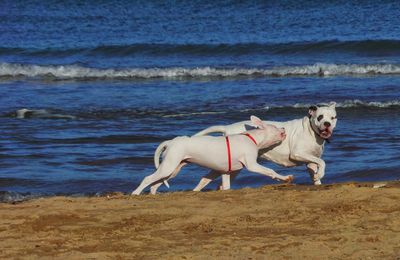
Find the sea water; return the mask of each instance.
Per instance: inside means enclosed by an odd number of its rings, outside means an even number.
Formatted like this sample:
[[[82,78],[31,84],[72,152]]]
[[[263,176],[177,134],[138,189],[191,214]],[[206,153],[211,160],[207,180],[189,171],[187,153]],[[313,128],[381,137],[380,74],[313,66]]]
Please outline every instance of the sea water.
[[[0,6],[0,134],[0,198],[4,201],[34,196],[61,194],[74,195],[100,194],[111,191],[131,192],[143,178],[154,171],[153,152],[160,142],[181,135],[191,135],[211,125],[228,124],[247,119],[254,114],[265,120],[284,121],[306,116],[310,105],[337,102],[338,123],[330,143],[325,145],[323,157],[327,164],[324,183],[393,180],[400,179],[400,3],[395,1],[113,1],[1,1]],[[190,164],[171,183],[171,191],[192,189],[208,170]],[[243,170],[234,183],[232,188],[257,187],[276,182],[266,177]],[[304,166],[286,169],[270,162],[260,161],[264,165],[282,174],[294,174],[296,184],[312,184]],[[217,181],[206,188],[216,189]]]

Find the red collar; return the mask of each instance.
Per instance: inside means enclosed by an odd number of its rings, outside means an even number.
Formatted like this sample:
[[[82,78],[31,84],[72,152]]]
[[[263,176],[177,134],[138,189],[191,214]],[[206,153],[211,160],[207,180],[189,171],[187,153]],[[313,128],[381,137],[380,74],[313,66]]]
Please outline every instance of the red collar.
[[[255,139],[248,133],[243,133],[243,135],[245,135],[251,139],[254,143],[256,146],[257,144],[257,143]]]

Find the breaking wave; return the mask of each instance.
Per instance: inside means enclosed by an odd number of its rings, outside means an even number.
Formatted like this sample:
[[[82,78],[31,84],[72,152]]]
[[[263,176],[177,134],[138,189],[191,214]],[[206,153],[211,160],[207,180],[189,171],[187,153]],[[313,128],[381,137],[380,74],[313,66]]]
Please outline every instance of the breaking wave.
[[[114,68],[104,69],[93,68],[76,65],[36,65],[9,63],[0,63],[0,78],[7,79],[17,79],[21,78],[51,80],[113,80],[158,79],[194,79],[213,78],[222,79],[226,78],[261,77],[288,77],[309,76],[313,77],[318,76],[360,76],[383,75],[400,75],[400,64],[327,64],[319,63],[311,65],[265,68],[221,68],[207,67],[185,68],[181,67],[163,68],[138,68],[118,69]]]
[[[354,100],[346,100],[341,102],[337,102],[336,104],[336,108],[374,108],[378,109],[383,108],[400,108],[400,100],[382,101],[383,102],[375,101],[363,101],[356,99]],[[295,108],[307,108],[314,104],[301,103],[297,103],[294,105],[290,107]],[[328,105],[328,103],[319,103],[320,106]],[[283,105],[282,108],[284,108]]]

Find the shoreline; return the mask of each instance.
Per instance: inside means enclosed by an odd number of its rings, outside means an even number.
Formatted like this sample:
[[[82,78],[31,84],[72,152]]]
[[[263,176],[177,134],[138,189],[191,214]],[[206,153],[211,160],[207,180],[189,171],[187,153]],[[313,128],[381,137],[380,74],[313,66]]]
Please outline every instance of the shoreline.
[[[41,198],[15,203],[0,203],[0,232],[2,239],[0,243],[0,258],[35,258],[46,259],[51,258],[86,259],[90,258],[103,259],[153,259],[157,258],[170,259],[202,259],[206,258],[239,259],[284,259],[298,258],[325,259],[349,258],[364,259],[369,257],[376,258],[397,259],[400,255],[400,181],[369,183],[342,183],[317,186],[301,185],[270,185],[259,188],[248,188],[225,191],[191,192],[173,192],[154,195],[129,196],[121,193],[111,193],[104,197],[53,197]]]

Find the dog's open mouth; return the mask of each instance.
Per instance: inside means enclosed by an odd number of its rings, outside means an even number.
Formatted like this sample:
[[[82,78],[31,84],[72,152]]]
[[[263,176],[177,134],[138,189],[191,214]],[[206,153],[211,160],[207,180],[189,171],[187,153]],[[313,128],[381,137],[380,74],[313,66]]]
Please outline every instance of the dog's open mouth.
[[[322,138],[327,139],[331,137],[332,133],[332,131],[328,128],[326,128],[322,130],[320,128],[319,130],[319,134]]]

